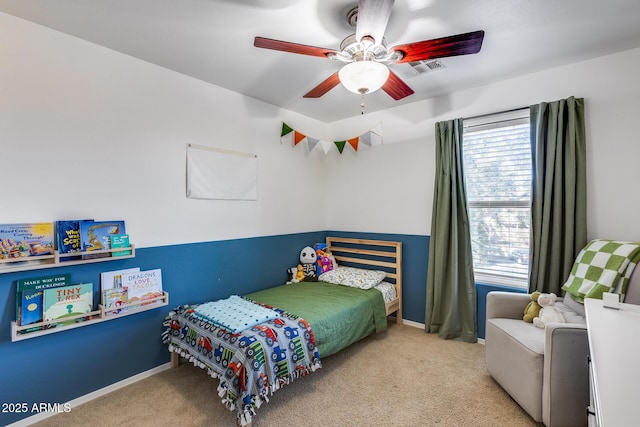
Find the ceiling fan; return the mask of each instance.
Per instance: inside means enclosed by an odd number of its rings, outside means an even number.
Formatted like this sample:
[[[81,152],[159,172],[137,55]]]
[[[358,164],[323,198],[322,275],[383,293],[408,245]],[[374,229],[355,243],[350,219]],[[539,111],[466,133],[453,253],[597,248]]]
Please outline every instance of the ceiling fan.
[[[484,31],[477,31],[434,39],[387,47],[384,35],[391,12],[395,0],[359,0],[358,5],[348,12],[347,17],[349,23],[357,31],[345,38],[340,45],[340,51],[336,50],[259,37],[254,40],[255,47],[326,58],[343,62],[344,66],[306,94],[304,98],[319,98],[341,82],[348,90],[363,95],[381,89],[397,101],[415,93],[412,89],[393,72],[387,65],[463,55],[474,54],[480,51],[484,36]]]

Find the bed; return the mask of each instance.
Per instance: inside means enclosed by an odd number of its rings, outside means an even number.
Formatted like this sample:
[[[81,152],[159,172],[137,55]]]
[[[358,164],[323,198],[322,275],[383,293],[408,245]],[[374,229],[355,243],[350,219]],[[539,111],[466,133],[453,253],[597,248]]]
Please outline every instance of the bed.
[[[396,323],[402,323],[402,248],[399,242],[331,237],[326,238],[327,249],[334,257],[340,267],[319,277],[319,281],[286,284],[244,295],[236,304],[252,304],[250,316],[253,321],[249,327],[217,322],[208,312],[218,310],[222,301],[177,307],[166,318],[163,339],[171,353],[171,366],[178,366],[181,357],[206,370],[210,376],[221,380],[217,392],[228,409],[237,411],[238,425],[249,425],[258,408],[278,389],[301,376],[305,376],[320,368],[322,358],[330,356],[369,335],[387,328],[387,316],[395,314]],[[240,323],[248,319],[234,319]]]

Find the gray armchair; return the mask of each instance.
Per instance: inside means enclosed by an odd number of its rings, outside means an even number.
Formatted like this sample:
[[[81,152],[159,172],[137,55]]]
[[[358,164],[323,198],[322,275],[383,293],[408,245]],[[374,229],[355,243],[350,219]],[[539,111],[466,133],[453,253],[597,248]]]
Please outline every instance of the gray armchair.
[[[587,426],[587,407],[589,403],[589,379],[588,366],[589,346],[583,305],[575,302],[568,296],[555,304],[563,313],[568,323],[548,324],[544,330],[522,320],[524,309],[531,299],[529,294],[495,291],[487,295],[485,348],[487,371],[532,418],[548,427],[571,426]],[[640,274],[633,274],[628,287],[625,303],[640,304]]]

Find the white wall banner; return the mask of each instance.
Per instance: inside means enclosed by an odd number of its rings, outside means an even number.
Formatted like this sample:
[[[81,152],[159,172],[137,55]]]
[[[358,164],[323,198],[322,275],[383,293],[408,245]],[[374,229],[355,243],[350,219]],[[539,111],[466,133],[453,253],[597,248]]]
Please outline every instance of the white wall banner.
[[[246,200],[257,200],[257,155],[229,150],[191,144],[187,144],[186,169],[186,198],[201,199]]]

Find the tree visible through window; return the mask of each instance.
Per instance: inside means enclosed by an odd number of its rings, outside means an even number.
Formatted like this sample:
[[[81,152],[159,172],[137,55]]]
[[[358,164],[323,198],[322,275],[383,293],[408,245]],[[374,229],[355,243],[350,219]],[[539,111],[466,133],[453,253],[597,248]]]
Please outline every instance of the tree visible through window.
[[[463,165],[468,204],[475,276],[478,281],[527,287],[529,256],[531,191],[532,169],[529,124],[529,109],[465,120],[463,139]]]

